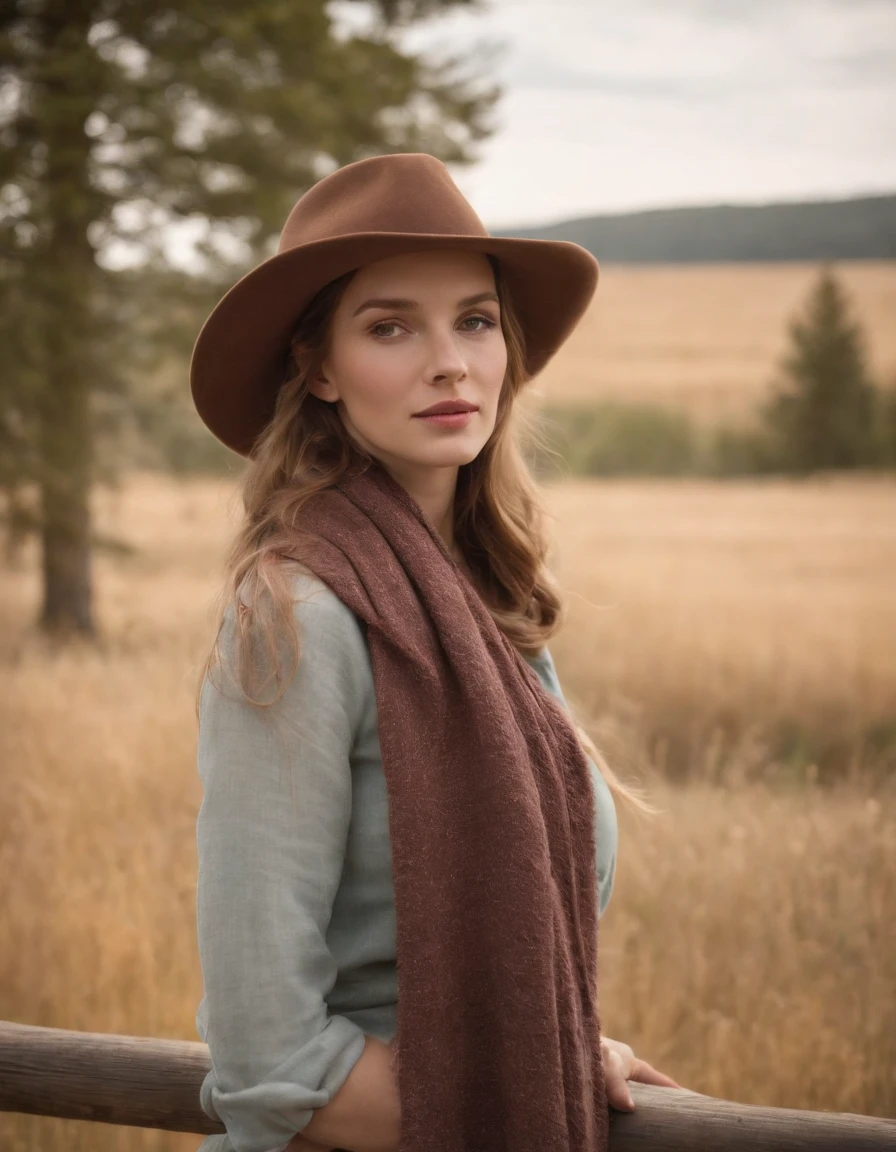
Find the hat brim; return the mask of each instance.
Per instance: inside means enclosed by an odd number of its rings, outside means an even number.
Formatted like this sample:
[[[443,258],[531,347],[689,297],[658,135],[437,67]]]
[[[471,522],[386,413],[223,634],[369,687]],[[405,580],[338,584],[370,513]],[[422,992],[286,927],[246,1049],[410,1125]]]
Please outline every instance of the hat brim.
[[[273,414],[276,397],[284,378],[290,337],[301,313],[322,286],[346,273],[377,260],[414,251],[448,249],[474,251],[497,257],[526,340],[526,367],[530,376],[536,375],[562,345],[584,313],[596,289],[599,273],[598,261],[585,249],[571,242],[515,238],[434,234],[377,233],[356,233],[301,245],[271,257],[240,279],[217,304],[200,331],[193,350],[190,371],[191,394],[200,417],[217,438],[238,454],[248,456],[256,439]]]

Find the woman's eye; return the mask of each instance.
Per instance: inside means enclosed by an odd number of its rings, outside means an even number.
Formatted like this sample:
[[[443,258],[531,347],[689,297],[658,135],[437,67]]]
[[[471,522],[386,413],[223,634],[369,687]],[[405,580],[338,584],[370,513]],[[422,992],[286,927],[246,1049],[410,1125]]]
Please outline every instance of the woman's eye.
[[[471,333],[477,333],[496,327],[495,321],[484,315],[476,315],[467,317],[460,321],[461,330]],[[388,339],[392,338],[401,327],[400,323],[393,321],[379,321],[372,325],[369,330],[372,335],[379,338]]]
[[[485,325],[481,328],[466,328],[467,331],[474,332],[482,331],[495,327],[495,322],[483,315],[467,316],[460,324],[467,325],[471,323]]]
[[[370,330],[372,334],[383,337],[387,337],[392,334],[388,331],[382,331],[382,329],[394,329],[398,327],[397,322],[381,321],[373,325]]]

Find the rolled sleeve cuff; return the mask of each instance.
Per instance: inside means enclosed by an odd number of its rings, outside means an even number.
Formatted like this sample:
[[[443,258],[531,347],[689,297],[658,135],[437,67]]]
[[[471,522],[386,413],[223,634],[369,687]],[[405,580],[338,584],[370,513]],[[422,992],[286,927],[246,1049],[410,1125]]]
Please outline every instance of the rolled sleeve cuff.
[[[324,1030],[260,1080],[248,1084],[248,1071],[239,1078],[245,1086],[223,1087],[218,1081],[214,1067],[206,1076],[200,1090],[200,1105],[208,1116],[223,1123],[234,1152],[275,1152],[310,1122],[314,1110],[326,1105],[342,1086],[364,1050],[366,1034],[345,1016],[331,1015]]]

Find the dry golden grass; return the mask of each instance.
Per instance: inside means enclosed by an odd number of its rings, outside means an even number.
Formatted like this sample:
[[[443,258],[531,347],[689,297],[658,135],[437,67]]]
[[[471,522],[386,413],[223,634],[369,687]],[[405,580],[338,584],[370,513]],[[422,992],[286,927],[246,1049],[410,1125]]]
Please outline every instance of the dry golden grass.
[[[619,265],[602,263],[599,288],[587,316],[539,379],[538,392],[546,401],[581,403],[609,399],[680,407],[702,422],[739,421],[750,416],[765,392],[787,343],[787,323],[802,307],[818,273],[816,264]],[[887,386],[896,382],[896,261],[843,262],[834,266],[853,304],[854,315],[866,330],[872,371]]]
[[[817,751],[820,771],[859,771],[896,765],[896,478],[841,478],[808,482],[738,482],[719,486],[701,482],[566,483],[551,489],[557,548],[556,569],[570,593],[568,625],[552,644],[574,696],[596,719],[602,741],[620,757],[661,762],[672,774],[735,783],[743,777],[814,769],[810,756]],[[786,763],[774,754],[790,750]]]
[[[565,689],[594,719],[593,730],[622,767],[636,766],[663,815],[646,822],[622,812],[618,880],[601,932],[601,997],[605,1030],[695,1090],[751,1102],[896,1115],[896,863],[896,796],[860,774],[829,789],[785,771],[762,774],[765,735],[778,717],[794,716],[808,727],[840,714],[856,731],[896,715],[896,665],[892,651],[896,608],[896,483],[867,481],[752,485],[569,484],[551,489],[560,576],[573,591],[567,625],[551,644]],[[53,654],[27,632],[38,597],[32,555],[19,572],[0,573],[0,754],[7,782],[0,818],[0,861],[8,882],[0,916],[0,1017],[38,1024],[195,1039],[193,1014],[201,994],[194,921],[196,779],[193,692],[208,628],[208,609],[229,531],[227,483],[142,479],[96,499],[101,528],[133,539],[141,550],[132,557],[100,559],[96,578],[104,640],[101,648]],[[10,1149],[195,1149],[198,1138],[0,1115],[0,1144]],[[692,781],[672,788],[654,772],[662,726],[692,734]],[[722,717],[739,739],[718,736]]]

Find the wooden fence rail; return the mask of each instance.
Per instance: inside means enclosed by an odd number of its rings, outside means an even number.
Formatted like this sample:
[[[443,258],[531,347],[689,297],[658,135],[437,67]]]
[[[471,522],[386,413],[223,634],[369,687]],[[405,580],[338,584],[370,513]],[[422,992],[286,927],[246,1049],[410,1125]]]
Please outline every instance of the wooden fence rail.
[[[0,1021],[0,1111],[23,1113],[200,1134],[224,1132],[223,1126],[207,1117],[199,1106],[199,1087],[210,1066],[207,1046],[202,1043],[61,1030]],[[744,1105],[695,1093],[630,1083],[636,1106],[634,1113],[611,1113],[611,1152],[835,1152],[896,1151],[896,1120],[842,1113],[816,1112]]]

